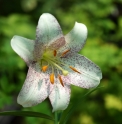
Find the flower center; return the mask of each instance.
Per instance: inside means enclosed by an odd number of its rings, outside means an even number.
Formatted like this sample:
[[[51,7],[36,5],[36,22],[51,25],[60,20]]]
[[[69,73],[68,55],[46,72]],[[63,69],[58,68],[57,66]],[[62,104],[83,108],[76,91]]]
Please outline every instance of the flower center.
[[[40,62],[41,68],[43,72],[46,72],[49,66],[52,68],[52,73],[50,75],[50,81],[53,85],[54,84],[55,76],[57,75],[62,86],[64,87],[63,81],[60,74],[59,75],[60,70],[64,76],[67,76],[69,72],[61,67],[63,66],[63,67],[67,66],[74,71],[80,74],[81,73],[71,66],[66,65],[63,63],[62,63],[60,58],[65,56],[70,50],[67,50],[63,52],[63,53],[59,55],[56,50],[45,50],[45,52],[43,54],[42,58]]]
[[[61,65],[65,65],[59,60],[60,58],[61,57],[57,56],[57,51],[56,50],[52,51],[53,50],[48,50],[44,52],[43,55],[42,59],[41,60],[42,66],[41,64],[42,68],[42,72],[43,70],[45,72],[49,65],[52,66],[52,71],[54,74],[54,70],[55,68],[61,71],[62,71],[62,73],[65,77],[68,73],[68,71],[62,68]],[[44,65],[45,64],[47,65]]]

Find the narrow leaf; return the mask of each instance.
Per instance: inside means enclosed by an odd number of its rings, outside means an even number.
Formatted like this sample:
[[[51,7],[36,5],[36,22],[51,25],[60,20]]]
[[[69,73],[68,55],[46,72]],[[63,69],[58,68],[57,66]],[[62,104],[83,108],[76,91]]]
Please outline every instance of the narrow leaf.
[[[35,117],[48,119],[54,121],[54,119],[50,116],[42,113],[29,111],[3,111],[5,112],[0,112],[0,116],[9,116],[13,115],[14,116],[18,116],[31,117]]]
[[[91,90],[81,97],[80,99],[73,103],[73,104],[69,110],[65,115],[63,112],[63,118],[62,116],[61,120],[59,124],[66,124],[66,123],[74,110],[78,107],[75,106],[77,106],[83,102],[83,99],[84,101],[86,97],[96,90],[101,88],[102,87],[98,87],[96,88],[95,88]]]

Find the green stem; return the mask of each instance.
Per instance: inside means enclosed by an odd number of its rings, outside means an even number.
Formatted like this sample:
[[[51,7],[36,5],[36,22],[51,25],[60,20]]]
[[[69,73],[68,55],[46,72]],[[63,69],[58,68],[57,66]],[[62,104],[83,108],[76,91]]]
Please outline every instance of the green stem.
[[[58,112],[55,112],[55,124],[58,124]]]

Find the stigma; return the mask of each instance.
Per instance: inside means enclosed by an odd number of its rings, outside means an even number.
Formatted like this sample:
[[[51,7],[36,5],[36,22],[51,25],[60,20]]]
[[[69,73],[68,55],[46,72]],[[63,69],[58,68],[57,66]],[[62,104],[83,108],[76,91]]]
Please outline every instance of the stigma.
[[[50,83],[53,84],[55,83],[55,78],[58,78],[61,85],[64,87],[64,85],[61,75],[67,76],[69,73],[69,71],[64,69],[66,68],[64,67],[67,67],[71,69],[71,70],[80,74],[81,74],[80,71],[79,71],[75,68],[69,65],[64,65],[66,64],[62,62],[61,59],[63,57],[71,50],[69,49],[65,51],[59,54],[58,55],[58,51],[56,50],[45,50],[43,54],[42,58],[40,62],[41,64],[40,63],[41,67],[41,69],[45,74],[49,67],[51,69],[52,67],[52,73],[50,75]]]

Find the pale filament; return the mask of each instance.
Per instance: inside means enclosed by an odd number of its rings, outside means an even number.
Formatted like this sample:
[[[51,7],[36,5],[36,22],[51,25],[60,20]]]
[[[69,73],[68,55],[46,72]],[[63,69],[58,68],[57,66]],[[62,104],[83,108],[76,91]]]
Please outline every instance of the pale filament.
[[[78,73],[81,74],[81,72],[80,72],[75,68],[71,66],[66,65],[59,60],[57,58],[57,51],[55,50],[53,50],[53,56],[52,56],[48,53],[49,54],[45,53],[42,59],[41,63],[42,65],[42,61],[46,61],[48,64],[48,65],[46,65],[42,66],[42,71],[45,72],[46,72],[48,68],[49,63],[52,67],[52,73],[50,75],[50,80],[51,84],[55,84],[54,83],[55,78],[54,67],[56,67],[58,72],[58,69],[61,70],[63,75],[66,76],[68,75],[68,71],[62,68],[60,65],[65,65],[63,66],[68,67],[73,70],[73,71]],[[57,75],[62,86],[64,87],[64,84],[60,74]],[[68,50],[64,51],[61,55],[60,57],[62,57],[67,54],[70,50],[69,48]]]

